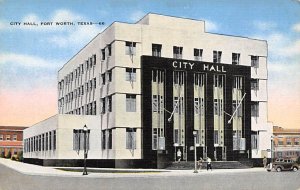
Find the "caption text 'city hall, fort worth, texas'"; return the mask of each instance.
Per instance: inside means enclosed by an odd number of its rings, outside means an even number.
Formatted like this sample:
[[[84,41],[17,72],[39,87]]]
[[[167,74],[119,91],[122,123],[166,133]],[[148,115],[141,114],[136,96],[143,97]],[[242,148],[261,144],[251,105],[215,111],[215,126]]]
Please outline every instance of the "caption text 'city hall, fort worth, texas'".
[[[232,161],[246,159],[260,159],[265,156],[270,157],[270,139],[272,127],[267,121],[267,41],[242,37],[223,35],[205,32],[205,21],[160,15],[150,13],[134,24],[117,22],[113,23],[93,39],[61,68],[58,72],[58,114],[32,126],[24,131],[24,157],[26,162],[48,165],[81,165],[83,157],[83,125],[88,126],[88,166],[107,167],[143,167],[162,168],[176,159],[176,152],[181,149],[183,160],[194,160],[194,131],[196,131],[196,139],[197,157],[209,157],[214,160]]]

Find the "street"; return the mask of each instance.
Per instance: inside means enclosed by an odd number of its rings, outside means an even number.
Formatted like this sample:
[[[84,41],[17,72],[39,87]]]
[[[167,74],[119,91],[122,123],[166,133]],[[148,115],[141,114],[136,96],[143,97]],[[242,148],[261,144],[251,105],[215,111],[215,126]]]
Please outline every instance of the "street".
[[[187,176],[186,175],[164,176],[158,176],[154,172],[153,174],[144,176],[140,174],[134,174],[130,177],[119,174],[120,177],[103,177],[81,176],[74,177],[70,176],[50,176],[26,175],[13,170],[1,164],[0,165],[0,190],[84,190],[103,189],[107,190],[111,189],[115,190],[122,189],[132,189],[136,190],[145,189],[153,189],[174,190],[178,189],[182,190],[191,189],[203,189],[207,190],[212,189],[216,190],[221,189],[253,189],[257,190],[270,189],[274,190],[278,189],[300,190],[300,172],[265,172],[261,171],[255,172],[228,172],[219,173],[216,171],[201,171],[200,173]]]

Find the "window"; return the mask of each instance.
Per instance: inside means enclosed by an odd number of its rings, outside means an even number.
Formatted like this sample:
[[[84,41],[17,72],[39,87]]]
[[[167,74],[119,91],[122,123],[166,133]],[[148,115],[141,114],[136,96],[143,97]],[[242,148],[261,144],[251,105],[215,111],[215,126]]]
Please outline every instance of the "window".
[[[251,116],[254,117],[259,117],[259,102],[252,102],[251,107]]]
[[[92,115],[96,115],[97,113],[96,109],[97,110],[96,102],[95,100],[92,104]]]
[[[108,52],[108,56],[111,56],[111,52],[112,54],[111,49],[111,44],[110,44],[108,45],[107,46]]]
[[[80,64],[80,68],[82,69],[80,69],[82,74],[84,74],[84,68],[83,64]]]
[[[214,144],[219,144],[219,131],[218,130],[214,130]]]
[[[107,99],[107,104],[108,102],[107,108],[108,106],[108,112],[112,112],[112,96],[108,96]]]
[[[259,90],[259,79],[252,79],[251,82],[251,90]]]
[[[106,130],[102,130],[102,149],[106,149]]]
[[[136,95],[128,94],[126,94],[126,112],[136,112]]]
[[[160,44],[152,44],[152,56],[161,57],[161,51],[162,45]]]
[[[105,49],[101,49],[102,56],[102,60],[105,60]]]
[[[158,105],[158,96],[157,95],[153,95],[152,98],[152,112],[158,112],[158,108],[159,110]]]
[[[179,129],[174,129],[174,142],[175,144],[179,144]]]
[[[10,139],[10,135],[6,135],[6,141],[9,141]]]
[[[93,78],[93,87],[96,88],[96,78]]]
[[[39,135],[38,138],[38,151],[41,151],[41,135]]]
[[[48,133],[46,133],[46,137],[45,148],[46,152],[48,149]]]
[[[259,57],[257,56],[251,56],[251,66],[255,68],[258,68],[259,66]]]
[[[112,129],[109,129],[108,132],[108,149],[112,149]]]
[[[136,53],[136,42],[130,42],[126,41],[125,44],[125,54],[128,55],[135,55]]]
[[[0,137],[0,141],[3,141],[3,135],[1,133]]]
[[[104,114],[105,112],[105,98],[101,98],[101,102],[102,106],[101,109],[101,113]]]
[[[105,85],[105,73],[103,74],[101,74],[102,81],[102,85]]]
[[[17,141],[17,135],[13,135],[13,141]]]
[[[194,98],[194,113],[195,115],[199,115],[200,113],[200,109],[199,98]]]
[[[283,140],[284,139],[280,138],[278,140],[278,145],[283,145]]]
[[[73,129],[73,150],[78,150],[76,151],[83,150],[84,150],[84,133],[83,129]],[[85,148],[89,149],[89,143],[90,145],[89,138],[90,131],[88,128],[88,131],[86,133],[86,145],[87,147]]]
[[[112,80],[112,70],[108,70],[107,72],[108,82],[111,82]]]
[[[213,51],[213,63],[221,63],[221,61],[222,51]]]
[[[220,110],[219,109],[218,99],[214,99],[214,115],[219,115]]]
[[[173,58],[180,59],[182,59],[182,55],[183,47],[181,47],[173,46]]]
[[[93,62],[93,65],[96,65],[96,54],[94,54],[92,58]]]
[[[299,145],[300,143],[300,138],[295,138],[294,141],[294,145]]]
[[[126,128],[126,149],[136,149],[136,128]]]
[[[49,134],[49,150],[52,150],[52,131],[50,131]]]
[[[126,68],[126,79],[124,80],[134,82],[136,81],[136,69],[134,68]]]
[[[237,116],[238,117],[242,117],[243,116],[242,103],[238,108],[238,110],[237,107],[239,103],[237,100],[233,100],[232,103],[232,112],[233,114],[237,108],[236,117]]]
[[[84,95],[84,88],[82,84],[81,89],[81,95]]]
[[[157,150],[158,144],[158,129],[157,128],[153,128],[152,131],[152,148],[153,150]]]
[[[194,59],[197,61],[202,61],[202,57],[203,49],[198,49],[194,48]]]
[[[41,139],[42,143],[41,141],[41,148],[43,152],[45,149],[45,145],[44,147],[45,143],[45,134],[42,134],[42,141]]]
[[[89,68],[89,61],[87,59],[85,62],[86,66],[86,70],[90,69]]]
[[[258,149],[258,145],[257,147],[258,143],[258,138],[256,134],[252,134],[251,137],[251,145],[252,149]]]
[[[235,65],[239,65],[240,63],[240,53],[232,53],[232,64]]]
[[[291,138],[287,138],[286,141],[287,146],[288,145],[292,145]]]

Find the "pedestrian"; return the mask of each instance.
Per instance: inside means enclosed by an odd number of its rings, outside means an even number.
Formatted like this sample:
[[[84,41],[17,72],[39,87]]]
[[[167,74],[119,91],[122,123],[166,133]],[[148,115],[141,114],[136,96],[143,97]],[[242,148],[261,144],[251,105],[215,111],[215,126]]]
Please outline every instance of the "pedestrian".
[[[200,171],[202,168],[203,160],[201,156],[198,161],[198,166]]]
[[[180,149],[178,149],[177,154],[177,158],[179,164],[181,159],[182,154]]]
[[[211,170],[212,171],[211,159],[208,157],[207,158],[207,172],[210,168]]]
[[[267,166],[267,160],[266,156],[264,156],[263,161],[264,168],[268,167]]]

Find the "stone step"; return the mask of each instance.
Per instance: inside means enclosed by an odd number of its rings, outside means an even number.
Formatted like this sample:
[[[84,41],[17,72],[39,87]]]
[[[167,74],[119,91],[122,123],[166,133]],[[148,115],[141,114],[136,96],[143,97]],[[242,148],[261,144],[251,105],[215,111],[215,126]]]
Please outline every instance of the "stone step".
[[[211,162],[213,170],[214,169],[239,169],[252,168],[253,166],[252,162],[250,161],[214,161],[212,162]],[[165,169],[176,170],[189,170],[194,169],[194,162],[192,161],[181,161],[180,163],[176,162],[174,162],[168,167]],[[202,168],[206,168],[207,166],[207,162],[203,162],[202,167]]]

